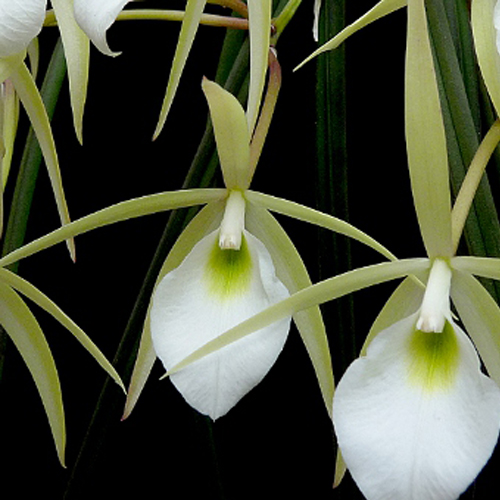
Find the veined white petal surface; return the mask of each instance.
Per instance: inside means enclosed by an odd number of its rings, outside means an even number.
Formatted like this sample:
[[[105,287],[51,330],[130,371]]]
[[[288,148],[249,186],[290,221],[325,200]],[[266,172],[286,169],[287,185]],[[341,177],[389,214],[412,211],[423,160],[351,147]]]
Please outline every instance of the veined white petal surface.
[[[118,15],[124,7],[130,0],[74,0],[74,4],[75,18],[82,29],[99,50],[104,54],[112,56],[119,54],[110,50],[106,38],[106,32],[115,21]]]
[[[488,460],[496,444],[500,425],[500,390],[494,382],[480,372],[479,359],[473,346],[464,332],[456,325],[449,322],[442,333],[424,333],[415,329],[418,312],[396,323],[379,334],[369,346],[366,357],[361,357],[352,363],[338,385],[333,404],[333,420],[340,447],[347,466],[358,486],[368,500],[455,500],[474,479]]]
[[[41,30],[45,15],[46,7],[46,0],[0,0],[0,59],[24,51],[33,38],[37,36]]]
[[[288,297],[289,292],[276,276],[271,258],[263,243],[245,230],[241,250],[221,250],[218,245],[218,231],[214,231],[197,243],[179,267],[165,276],[155,291],[151,312],[151,329],[154,348],[167,371],[194,351],[230,328],[275,303]],[[243,396],[259,383],[272,366],[284,346],[289,330],[290,318],[286,318],[220,349],[171,376],[171,380],[189,404],[202,413],[208,415],[214,420],[228,412]]]

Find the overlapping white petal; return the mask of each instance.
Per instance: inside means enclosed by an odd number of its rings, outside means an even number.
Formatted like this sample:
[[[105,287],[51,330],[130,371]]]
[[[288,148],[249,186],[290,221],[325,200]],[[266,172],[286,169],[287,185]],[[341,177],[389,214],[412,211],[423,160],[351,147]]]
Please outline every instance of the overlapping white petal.
[[[449,323],[442,333],[425,333],[415,330],[418,312],[381,332],[368,347],[367,355],[352,362],[337,388],[333,406],[333,420],[340,447],[347,466],[358,486],[367,499],[436,500],[456,499],[474,479],[489,458],[496,444],[500,425],[500,390],[493,381],[481,373],[477,354],[466,334],[455,324]]]
[[[116,52],[111,51],[107,42],[106,33],[109,28],[115,21],[118,15],[124,7],[130,0],[74,0],[75,18],[82,29],[100,51],[107,55],[117,55]]]
[[[218,231],[214,231],[198,242],[179,267],[165,276],[155,291],[151,312],[151,329],[154,347],[167,371],[197,349],[235,325],[288,296],[287,289],[276,276],[271,257],[263,244],[245,230],[241,250],[221,250],[218,245]],[[189,404],[202,413],[214,419],[224,415],[249,391],[259,383],[272,366],[283,347],[289,331],[290,318],[286,318],[233,343],[205,357],[171,376],[171,380]]]
[[[7,57],[25,50],[31,41],[38,35],[41,30],[45,15],[46,5],[46,0],[0,0],[0,58]]]

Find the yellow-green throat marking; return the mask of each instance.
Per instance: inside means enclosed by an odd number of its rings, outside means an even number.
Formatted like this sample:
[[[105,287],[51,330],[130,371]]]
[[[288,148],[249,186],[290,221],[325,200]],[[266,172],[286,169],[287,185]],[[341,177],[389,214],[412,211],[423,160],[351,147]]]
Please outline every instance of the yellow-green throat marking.
[[[413,333],[410,340],[408,356],[410,365],[409,376],[411,382],[424,388],[426,392],[432,392],[445,389],[453,384],[457,371],[459,360],[459,349],[457,337],[451,324],[446,321],[442,332],[426,332],[416,329]]]
[[[210,293],[216,295],[222,299],[228,299],[236,297],[240,295],[246,291],[251,281],[253,263],[246,239],[243,235],[240,250],[226,249],[221,249],[216,241],[212,249],[208,260],[205,277],[207,279]]]

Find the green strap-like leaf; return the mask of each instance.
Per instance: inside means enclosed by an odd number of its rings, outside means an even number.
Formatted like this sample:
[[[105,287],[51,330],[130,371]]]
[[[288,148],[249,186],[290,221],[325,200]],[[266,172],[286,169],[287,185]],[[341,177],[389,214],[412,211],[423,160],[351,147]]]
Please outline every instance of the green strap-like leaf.
[[[204,78],[201,84],[209,106],[217,148],[225,184],[229,190],[236,189],[243,190],[247,189],[250,183],[250,138],[245,113],[239,101],[230,93],[216,83]]]
[[[478,280],[468,273],[453,269],[453,275],[451,293],[452,300],[456,307],[457,311],[481,357],[489,374],[498,385],[500,383],[500,309],[498,305]]]
[[[429,257],[433,258],[438,256],[447,257],[452,256],[451,229],[451,205],[449,185],[448,159],[445,133],[434,65],[427,24],[424,0],[411,0],[408,4],[408,30],[405,77],[405,125],[410,176],[415,207],[423,240]]]
[[[0,266],[6,266],[26,257],[63,241],[67,239],[94,229],[125,220],[151,214],[183,207],[199,205],[224,198],[228,192],[224,189],[192,189],[161,193],[134,199],[119,203],[77,220],[42,237],[8,254],[0,260]]]
[[[204,8],[206,4],[206,0],[188,0],[186,5],[184,18],[182,24],[167,86],[166,92],[162,106],[158,123],[154,134],[154,138],[158,137],[164,125],[178,87],[181,76],[183,71],[197,31]]]
[[[325,228],[354,239],[368,246],[392,261],[397,259],[389,250],[365,233],[348,223],[342,220],[311,208],[306,207],[300,204],[254,191],[249,190],[244,193],[248,201],[258,206],[264,207],[272,212],[278,213]]]
[[[186,227],[172,248],[158,276],[156,284],[170,271],[178,267],[197,242],[207,234],[216,229],[220,224],[224,208],[224,202],[216,201],[209,204],[200,211]],[[122,419],[127,418],[134,408],[148,378],[156,358],[151,338],[150,325],[150,314],[151,302],[150,302],[142,334],[138,353],[129,385],[124,411]]]
[[[323,52],[335,49],[349,37],[361,29],[375,21],[407,5],[407,0],[382,0],[372,8],[372,9],[345,28],[334,37],[315,51],[296,67],[295,70],[297,70],[305,64]]]
[[[99,364],[115,381],[125,392],[125,388],[118,373],[84,331],[73,322],[57,305],[35,287],[22,278],[6,269],[0,268],[0,281],[10,286],[27,297],[51,315],[73,334],[82,345],[94,358]]]
[[[32,375],[43,403],[49,422],[60,462],[64,465],[64,457],[66,436],[63,404],[59,379],[53,358],[43,333],[38,323],[29,309],[17,294],[8,286],[0,281],[0,323],[5,329],[17,348]]]
[[[249,205],[247,210],[246,225],[247,229],[261,241],[263,242],[273,259],[277,275],[291,294],[312,285],[308,272],[297,250],[285,231],[276,220],[266,209],[255,206]],[[327,411],[331,417],[334,389],[334,379],[329,346],[325,327],[319,307],[316,306],[296,313],[293,318],[306,348],[316,374]]]
[[[36,85],[30,73],[24,63],[17,67],[16,71],[12,73],[11,78],[17,93],[27,113],[40,145],[44,157],[56,202],[61,222],[64,225],[70,222],[69,214],[63,188],[56,148],[48,116],[43,102]],[[75,254],[74,244],[70,239],[68,245],[73,259]]]
[[[82,136],[83,116],[87,92],[89,69],[90,47],[90,42],[88,38],[76,22],[73,8],[74,0],[53,0],[52,2],[64,47],[65,56],[67,64],[73,118],[76,135],[81,144],[83,140]]]
[[[361,289],[423,271],[429,268],[429,259],[421,258],[387,262],[371,266],[356,269],[315,284],[294,294],[288,298],[274,305],[234,327],[203,346],[172,368],[168,374],[176,372],[209,354],[237,340],[274,322],[308,308],[340,297]]]

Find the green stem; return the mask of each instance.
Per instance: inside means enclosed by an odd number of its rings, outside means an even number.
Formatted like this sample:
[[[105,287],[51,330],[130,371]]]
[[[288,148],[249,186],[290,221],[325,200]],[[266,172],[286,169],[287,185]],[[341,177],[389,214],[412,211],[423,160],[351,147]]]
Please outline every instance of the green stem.
[[[324,53],[317,57],[316,116],[317,123],[316,134],[317,208],[321,211],[348,221],[349,217],[348,202],[348,194],[346,118],[346,101],[345,52],[342,46],[333,51]],[[325,316],[327,330],[334,325],[339,334],[334,340],[339,344],[331,347],[333,352],[339,353],[340,358],[336,364],[340,370],[339,375],[358,354],[354,334],[354,316],[351,296],[328,305]],[[330,233],[320,232],[318,246],[319,278],[323,279],[348,270],[351,266],[349,240]],[[345,27],[345,0],[332,0],[323,4],[319,20],[319,43],[323,44]]]

